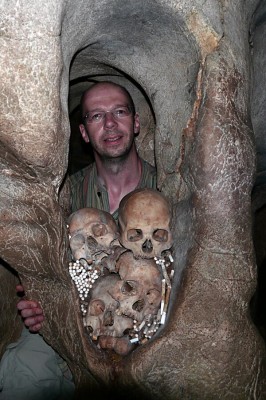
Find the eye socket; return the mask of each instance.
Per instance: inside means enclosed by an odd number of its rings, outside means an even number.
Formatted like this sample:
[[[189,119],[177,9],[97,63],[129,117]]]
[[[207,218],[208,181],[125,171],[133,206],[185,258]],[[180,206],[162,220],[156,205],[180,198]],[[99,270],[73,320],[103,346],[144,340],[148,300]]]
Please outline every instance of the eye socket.
[[[131,229],[127,231],[127,240],[131,242],[134,242],[142,239],[143,238],[143,234],[141,229]]]
[[[89,325],[85,327],[88,333],[91,334],[92,334],[93,330],[92,326],[89,326]]]
[[[89,314],[93,316],[98,316],[103,313],[105,309],[105,305],[103,301],[99,299],[95,299],[90,302],[89,309]]]
[[[84,245],[85,241],[85,237],[83,235],[79,234],[76,235],[71,237],[70,241],[71,247],[77,247],[75,248],[82,247]]]
[[[132,305],[132,309],[135,311],[140,312],[143,310],[145,303],[144,299],[141,299],[137,301]]]
[[[93,247],[97,246],[98,242],[97,241],[94,237],[90,236],[88,236],[87,239],[87,244],[89,247],[90,248],[95,248]]]
[[[92,226],[92,232],[95,237],[98,237],[106,235],[108,232],[108,231],[105,225],[104,224],[100,224],[98,223]]]
[[[125,295],[127,295],[131,296],[136,294],[136,289],[135,285],[136,286],[134,282],[132,281],[125,281],[122,286],[121,288],[121,292]]]
[[[168,238],[168,232],[166,230],[162,229],[158,229],[154,231],[152,236],[155,241],[162,242],[167,242]]]

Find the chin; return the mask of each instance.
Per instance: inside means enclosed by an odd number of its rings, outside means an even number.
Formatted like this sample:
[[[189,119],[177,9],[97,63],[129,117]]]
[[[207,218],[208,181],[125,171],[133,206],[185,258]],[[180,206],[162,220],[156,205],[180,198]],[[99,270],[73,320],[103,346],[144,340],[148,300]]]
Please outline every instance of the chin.
[[[125,148],[121,149],[117,149],[113,148],[115,149],[110,149],[107,151],[101,153],[103,154],[101,154],[103,158],[111,159],[116,158],[122,158],[126,157],[129,153],[129,149]]]

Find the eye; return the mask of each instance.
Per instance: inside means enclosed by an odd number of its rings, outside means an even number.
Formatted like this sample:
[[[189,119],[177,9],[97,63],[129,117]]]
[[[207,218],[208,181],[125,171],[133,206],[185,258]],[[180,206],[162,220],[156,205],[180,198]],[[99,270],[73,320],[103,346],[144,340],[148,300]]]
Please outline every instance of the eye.
[[[127,240],[131,242],[134,242],[142,239],[143,238],[143,234],[141,229],[131,229],[127,231]]]
[[[155,241],[162,242],[166,242],[168,239],[168,232],[166,230],[162,229],[158,229],[153,232],[153,238]]]
[[[79,234],[76,235],[72,237],[71,236],[70,244],[71,242],[71,247],[77,247],[75,248],[82,247],[84,245],[85,241],[85,237],[83,235]]]
[[[85,117],[87,117],[89,122],[97,122],[102,120],[104,113],[105,112],[93,112],[95,113],[90,113]]]
[[[122,107],[115,109],[113,112],[114,116],[118,118],[122,118],[129,115],[129,111],[127,107]]]
[[[105,225],[101,224],[96,224],[92,226],[92,232],[95,237],[98,237],[106,235],[108,232],[108,231]]]

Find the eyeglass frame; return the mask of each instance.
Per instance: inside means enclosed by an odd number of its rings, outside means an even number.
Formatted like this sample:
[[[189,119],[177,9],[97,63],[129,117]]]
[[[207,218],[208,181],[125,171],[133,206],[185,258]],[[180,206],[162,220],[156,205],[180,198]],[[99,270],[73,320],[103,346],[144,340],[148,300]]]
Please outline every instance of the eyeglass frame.
[[[107,111],[101,110],[97,111],[96,109],[95,112],[96,115],[97,113],[102,114],[102,117],[97,121],[88,121],[89,113],[91,113],[95,111],[88,111],[82,119],[85,122],[83,123],[93,124],[97,124],[105,120],[106,116],[107,113],[111,113],[114,120],[115,119],[116,121],[120,121],[119,120],[127,117],[133,114],[133,108],[127,105],[125,106],[118,106],[115,108],[111,110],[105,110]],[[118,117],[115,115],[114,114],[115,111],[121,109],[121,108],[126,109],[128,110],[128,114],[123,116]]]

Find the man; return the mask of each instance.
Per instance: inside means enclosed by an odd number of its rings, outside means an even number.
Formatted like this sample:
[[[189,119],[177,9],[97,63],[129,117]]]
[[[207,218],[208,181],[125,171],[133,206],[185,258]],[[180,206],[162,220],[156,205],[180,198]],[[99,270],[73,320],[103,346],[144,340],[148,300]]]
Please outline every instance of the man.
[[[125,195],[137,188],[149,187],[156,188],[156,172],[154,168],[139,157],[135,145],[134,138],[139,132],[140,127],[139,116],[135,111],[134,104],[130,95],[122,86],[109,82],[99,82],[90,87],[83,95],[81,101],[82,122],[79,127],[84,140],[91,143],[93,150],[95,162],[91,165],[73,175],[70,179],[71,183],[71,192],[72,212],[84,207],[95,207],[110,212],[116,220],[117,218],[119,202]],[[41,328],[44,318],[41,307],[36,301],[22,300],[17,304],[25,323],[31,332],[38,332]],[[51,362],[51,370],[46,373],[53,375],[57,362],[61,370],[66,367],[63,361],[42,339],[40,335],[34,335],[24,331],[25,338],[19,343],[22,350],[25,341],[36,341],[35,346],[43,346],[42,352],[47,363]],[[55,382],[63,379],[62,385],[66,384],[66,391],[71,391],[71,384],[68,377],[64,381],[64,376],[55,377]],[[0,377],[3,370],[12,356],[12,349],[9,349],[10,357],[4,357],[0,367]],[[12,387],[5,389],[6,397],[0,395],[0,400],[12,399]],[[45,396],[51,400],[59,398],[53,393],[46,392]],[[16,399],[30,400],[35,397],[24,397],[20,396]],[[24,290],[22,286],[17,286],[18,291]],[[45,382],[45,378],[37,376],[40,380]],[[61,395],[65,396],[63,389]],[[9,362],[10,368],[13,362]],[[42,398],[39,394],[38,399]],[[39,363],[43,362],[39,359]]]
[[[156,176],[155,169],[141,159],[137,154],[134,138],[139,132],[140,125],[139,116],[135,111],[133,102],[128,92],[122,87],[111,83],[104,82],[93,85],[82,97],[82,112],[83,122],[80,126],[80,131],[85,142],[90,142],[94,152],[95,163],[72,177],[72,212],[85,206],[99,208],[109,212],[117,219],[117,211],[120,201],[124,196],[138,187],[156,187]]]

